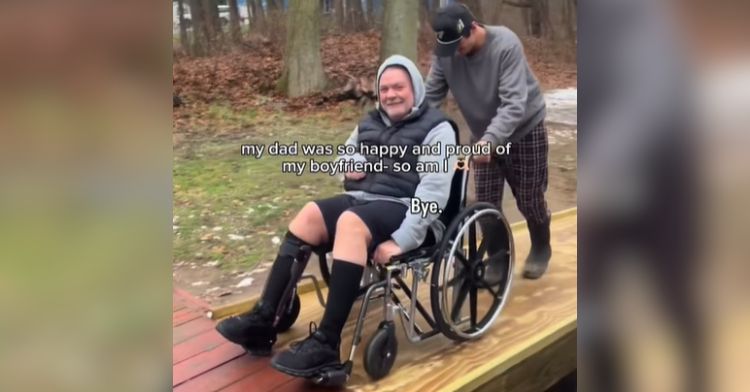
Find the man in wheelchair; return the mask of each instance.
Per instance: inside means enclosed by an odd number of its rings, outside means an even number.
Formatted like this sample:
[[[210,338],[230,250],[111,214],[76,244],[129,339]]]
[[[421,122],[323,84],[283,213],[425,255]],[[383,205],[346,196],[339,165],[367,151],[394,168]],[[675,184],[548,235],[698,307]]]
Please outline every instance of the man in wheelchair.
[[[406,153],[389,155],[382,157],[358,153],[338,158],[371,163],[382,159],[386,169],[381,172],[346,172],[344,182],[345,194],[307,203],[291,222],[258,303],[250,312],[226,319],[217,325],[217,330],[227,339],[243,346],[253,355],[269,355],[277,338],[278,309],[293,274],[292,269],[295,258],[303,248],[332,250],[333,257],[326,308],[319,327],[311,328],[310,336],[273,357],[272,366],[285,373],[301,377],[310,377],[320,370],[340,363],[339,351],[342,330],[358,294],[364,269],[370,259],[378,263],[385,263],[393,256],[416,249],[425,239],[428,228],[439,214],[428,214],[425,218],[408,210],[412,198],[435,203],[442,209],[448,202],[456,157],[445,156],[446,145],[456,145],[456,126],[437,109],[431,108],[425,103],[425,87],[419,70],[408,58],[396,55],[387,59],[378,69],[376,87],[378,99],[377,108],[362,119],[346,143],[355,146],[366,145],[371,146],[390,145],[407,146]],[[417,162],[437,162],[442,169],[445,158],[451,170],[425,173],[416,172]],[[414,155],[411,147],[417,145],[434,145],[440,143],[442,155]],[[392,169],[407,162],[412,170],[400,171]]]

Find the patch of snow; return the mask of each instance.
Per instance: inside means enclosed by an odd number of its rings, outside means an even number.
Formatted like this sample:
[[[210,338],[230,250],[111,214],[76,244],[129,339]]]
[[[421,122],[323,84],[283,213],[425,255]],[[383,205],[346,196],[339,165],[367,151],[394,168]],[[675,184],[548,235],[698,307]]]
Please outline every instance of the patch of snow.
[[[255,278],[249,277],[240,281],[235,287],[239,288],[251,286]]]

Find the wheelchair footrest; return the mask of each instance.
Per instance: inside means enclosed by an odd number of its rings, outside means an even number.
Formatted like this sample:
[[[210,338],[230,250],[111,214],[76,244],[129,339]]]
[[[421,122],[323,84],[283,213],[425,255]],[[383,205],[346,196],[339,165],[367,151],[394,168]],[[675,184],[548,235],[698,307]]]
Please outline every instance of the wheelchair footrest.
[[[345,363],[328,367],[322,369],[315,375],[309,378],[313,383],[317,385],[333,387],[345,385],[350,377],[352,364],[351,362],[347,361]]]

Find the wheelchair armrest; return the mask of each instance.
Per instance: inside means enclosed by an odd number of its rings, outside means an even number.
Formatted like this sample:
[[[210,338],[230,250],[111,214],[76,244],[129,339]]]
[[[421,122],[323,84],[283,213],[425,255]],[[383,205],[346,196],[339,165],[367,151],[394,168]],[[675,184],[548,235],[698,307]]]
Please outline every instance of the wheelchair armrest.
[[[441,241],[445,228],[442,222],[435,220],[430,226],[424,241],[419,247],[410,251],[390,257],[389,263],[404,261],[423,257],[434,251],[437,244]]]
[[[423,257],[428,254],[430,247],[422,247],[397,255],[393,256],[389,259],[389,263],[392,263],[404,261],[420,257]]]

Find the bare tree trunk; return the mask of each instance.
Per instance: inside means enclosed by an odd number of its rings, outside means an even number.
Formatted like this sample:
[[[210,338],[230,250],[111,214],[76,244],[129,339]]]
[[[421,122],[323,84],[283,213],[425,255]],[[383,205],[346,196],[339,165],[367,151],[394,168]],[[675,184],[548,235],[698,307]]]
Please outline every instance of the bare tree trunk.
[[[358,26],[357,30],[359,31],[366,30],[368,21],[367,18],[366,13],[361,0],[354,0],[355,6],[355,10],[358,21]]]
[[[345,15],[344,4],[345,0],[334,0],[334,9],[336,25],[340,31],[345,31],[345,19],[346,21]]]
[[[523,13],[527,28],[528,34],[540,38],[544,37],[549,38],[553,38],[554,32],[549,16],[549,4],[548,0],[503,0],[503,3],[515,7],[523,8]]]
[[[363,10],[361,0],[348,0],[348,6],[350,25],[352,31],[360,31],[364,29],[364,23]]]
[[[373,27],[382,27],[383,24],[384,10],[383,0],[369,0],[372,7],[372,11]]]
[[[217,35],[221,32],[221,25],[218,8],[218,0],[202,0],[203,3],[204,17],[207,22],[207,26]]]
[[[256,15],[255,12],[255,5],[254,1],[250,0],[246,0],[246,7],[248,15],[248,25],[252,24],[251,23],[254,19]]]
[[[376,19],[375,14],[374,0],[367,0],[367,19],[370,27],[373,27]]]
[[[396,54],[402,54],[417,63],[417,36],[418,14],[419,0],[385,0],[384,11],[384,21],[381,37],[381,47],[380,60],[381,62],[391,55]]]
[[[325,88],[326,82],[320,54],[320,22],[321,16],[320,5],[319,1],[299,0],[290,0],[288,16],[286,45],[284,55],[284,69],[277,86],[280,91],[290,97],[302,96],[321,91]]]
[[[362,0],[354,0],[357,2],[357,6],[359,10],[359,14],[361,15],[362,23],[365,23],[361,26],[363,27],[359,30],[367,30],[367,27],[370,23],[370,14],[367,10],[367,5],[370,1],[364,0],[366,4],[362,4]]]
[[[463,0],[462,2],[467,6],[474,16],[479,22],[484,22],[484,14],[483,14],[481,5],[479,0]]]
[[[576,16],[577,0],[566,0],[563,4],[563,23],[565,27],[566,34],[566,38],[572,42],[576,42],[576,29],[577,25]]]
[[[246,0],[246,4],[248,15],[248,25],[247,34],[250,35],[252,30],[257,22],[257,11],[255,7],[255,2],[252,0]]]
[[[192,55],[197,56],[202,56],[207,54],[210,50],[210,44],[212,41],[212,35],[206,24],[206,19],[204,15],[202,0],[189,0],[193,30],[192,51]]]
[[[503,24],[501,16],[505,17],[506,15],[503,14],[503,9],[504,7],[502,2],[495,0],[480,0],[483,16],[483,20],[480,22],[491,25]]]
[[[232,40],[235,44],[239,44],[241,41],[241,33],[240,26],[239,9],[237,0],[228,0],[229,9],[230,13],[230,32]]]
[[[178,20],[180,32],[180,43],[182,47],[187,53],[191,53],[190,43],[188,40],[186,21],[184,14],[184,0],[178,0]]]
[[[247,0],[253,3],[254,11],[254,18],[256,22],[255,31],[262,34],[265,34],[267,29],[267,20],[266,13],[264,9],[262,4],[262,0]]]
[[[277,43],[280,43],[284,36],[284,9],[282,0],[267,0],[267,31],[266,35],[272,40]]]
[[[542,21],[541,9],[537,5],[535,1],[533,5],[529,11],[530,25],[530,29],[529,33],[533,36],[538,38],[542,37],[543,30]]]
[[[267,0],[267,4],[269,11],[271,10],[278,11],[282,11],[283,9],[283,4],[282,0]]]
[[[550,38],[550,39],[554,38],[554,30],[553,30],[549,15],[549,0],[534,0],[533,3],[534,7],[532,8],[535,10],[531,15],[538,15],[538,22],[540,35],[538,37]]]
[[[214,51],[223,45],[223,33],[219,15],[217,0],[202,0],[203,11],[204,29],[206,32],[209,43],[210,51]]]
[[[349,4],[349,0],[342,0],[343,18],[343,25],[342,25],[345,31],[348,31],[350,27],[350,23],[349,12],[350,8]]]

